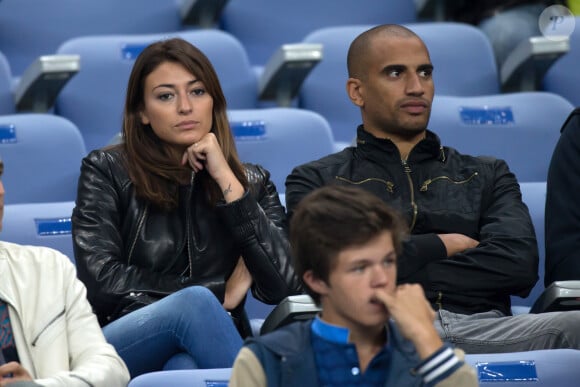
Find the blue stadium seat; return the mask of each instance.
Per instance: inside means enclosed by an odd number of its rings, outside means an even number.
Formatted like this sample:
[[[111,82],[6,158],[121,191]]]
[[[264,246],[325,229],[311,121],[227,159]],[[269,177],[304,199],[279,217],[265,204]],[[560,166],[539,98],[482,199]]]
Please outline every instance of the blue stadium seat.
[[[564,55],[552,65],[544,77],[543,89],[560,95],[569,100],[576,107],[580,106],[580,72],[577,70],[580,62],[580,16],[576,18],[576,26],[570,38],[570,51]]]
[[[580,378],[580,369],[578,365],[580,361],[580,350],[570,349],[552,349],[521,352],[490,354],[466,354],[466,362],[476,368],[480,386],[536,387],[569,387],[578,386]]]
[[[260,164],[270,171],[272,180],[280,193],[285,193],[285,179],[295,166],[326,156],[334,151],[334,142],[330,127],[324,118],[317,113],[295,108],[263,108],[265,109],[233,110],[228,111],[230,124],[235,137],[236,145],[240,159],[245,162]]]
[[[53,54],[61,43],[74,37],[90,35],[111,34],[128,34],[161,33],[182,29],[179,4],[180,0],[97,0],[54,0],[48,1],[26,0],[2,0],[0,4],[0,51],[4,52],[10,63],[13,74],[20,75],[38,56]]]
[[[535,231],[536,237],[538,243],[539,257],[539,279],[527,298],[523,298],[516,296],[511,296],[512,306],[512,311],[514,314],[527,313],[531,307],[544,290],[545,252],[544,219],[546,196],[546,181],[542,182],[521,182],[520,187],[522,194],[522,199],[529,209]]]
[[[13,95],[13,80],[11,71],[10,66],[4,55],[0,51],[0,115],[13,114],[15,113],[15,105]]]
[[[206,369],[186,370],[162,371],[143,374],[131,380],[128,387],[156,387],[161,386],[184,387],[227,387],[231,373],[232,368],[222,368],[220,369]]]
[[[250,60],[253,65],[264,65],[268,59],[280,45],[299,42],[309,33],[318,28],[348,24],[406,23],[415,22],[417,17],[414,2],[407,0],[318,0],[314,1],[308,0],[279,1],[263,0],[229,0],[224,9],[221,20],[222,28],[237,37],[245,46],[249,54]]]
[[[4,204],[68,201],[75,200],[78,180],[82,158],[86,155],[86,149],[80,132],[74,124],[63,118],[48,114],[16,114],[0,116],[0,156],[5,166],[5,171],[2,179],[7,189]]]
[[[475,368],[478,376],[480,386],[484,386],[535,387],[570,387],[577,386],[580,375],[580,369],[577,365],[580,360],[580,351],[572,349],[553,349],[522,352],[491,354],[466,354],[466,362]],[[139,376],[130,381],[128,387],[156,387],[162,385],[170,385],[174,387],[218,387],[227,386],[231,372],[231,367],[222,369],[207,369],[168,371],[155,372]]]
[[[436,96],[432,108],[429,128],[439,135],[443,144],[456,148],[464,154],[491,156],[505,160],[520,182],[533,181],[546,181],[548,168],[553,150],[558,140],[560,128],[574,107],[565,99],[555,94],[544,92],[522,92],[475,97]]]
[[[434,79],[436,93],[440,95],[474,96],[500,93],[500,85],[498,72],[491,46],[486,36],[476,27],[459,23],[442,22],[438,23],[418,23],[406,25],[423,39],[429,50],[432,62],[435,68]],[[307,43],[323,43],[323,59],[312,71],[303,83],[300,95],[300,106],[320,113],[328,120],[333,130],[335,139],[341,146],[354,140],[356,126],[361,122],[359,110],[348,98],[345,87],[348,77],[346,65],[347,51],[353,39],[373,25],[353,25],[325,28],[312,32],[302,40]]]
[[[135,59],[144,47],[151,43],[170,37],[180,37],[194,44],[206,54],[214,66],[219,77],[229,108],[236,109],[248,109],[257,107],[257,80],[248,60],[246,53],[241,43],[232,36],[224,32],[215,30],[195,30],[164,34],[124,35],[97,36],[78,38],[67,41],[57,49],[57,54],[77,54],[81,56],[81,69],[77,75],[68,82],[59,95],[56,104],[56,113],[71,120],[81,129],[88,151],[107,145],[121,129],[122,113],[128,79]]]
[[[0,236],[3,241],[26,245],[46,246],[57,250],[66,255],[73,263],[75,262],[73,248],[71,229],[71,215],[75,204],[73,200],[63,202],[31,203],[13,204],[9,204],[4,207],[3,227]],[[6,184],[5,187],[8,195],[12,190],[10,185]]]

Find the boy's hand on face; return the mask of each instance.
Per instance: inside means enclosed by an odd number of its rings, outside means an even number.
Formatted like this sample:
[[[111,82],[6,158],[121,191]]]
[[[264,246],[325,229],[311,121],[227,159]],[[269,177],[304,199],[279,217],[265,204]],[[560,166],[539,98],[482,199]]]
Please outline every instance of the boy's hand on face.
[[[421,358],[425,358],[439,349],[443,344],[434,326],[434,322],[436,314],[427,300],[421,286],[417,284],[404,284],[397,286],[393,295],[382,289],[376,292],[376,297],[384,303],[400,331],[403,336],[414,343]]]

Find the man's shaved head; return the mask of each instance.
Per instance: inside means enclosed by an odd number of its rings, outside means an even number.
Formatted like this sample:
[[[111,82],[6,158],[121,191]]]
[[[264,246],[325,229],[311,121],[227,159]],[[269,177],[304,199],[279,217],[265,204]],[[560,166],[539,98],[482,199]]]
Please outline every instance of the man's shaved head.
[[[409,29],[403,26],[395,24],[384,24],[372,28],[364,32],[354,39],[349,48],[347,58],[347,62],[348,76],[352,78],[360,78],[365,76],[364,71],[368,70],[368,64],[365,62],[368,56],[368,52],[374,39],[378,37],[409,38],[416,38],[421,40],[418,35]]]

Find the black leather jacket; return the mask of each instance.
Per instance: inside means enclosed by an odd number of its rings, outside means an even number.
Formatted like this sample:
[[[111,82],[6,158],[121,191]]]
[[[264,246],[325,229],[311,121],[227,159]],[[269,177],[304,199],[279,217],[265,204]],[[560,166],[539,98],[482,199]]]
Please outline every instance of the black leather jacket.
[[[510,295],[526,296],[538,279],[538,248],[528,209],[522,201],[518,183],[504,161],[486,157],[474,157],[461,154],[454,149],[441,146],[439,138],[428,130],[426,138],[415,146],[406,161],[402,161],[397,148],[391,141],[378,139],[359,127],[356,146],[296,168],[286,180],[286,203],[289,217],[299,201],[309,192],[318,187],[329,184],[355,185],[373,193],[402,212],[411,230],[410,243],[406,243],[404,256],[398,262],[398,282],[413,282],[421,284],[434,307],[467,314],[496,309],[510,315]],[[447,258],[446,248],[436,234],[461,233],[479,241],[478,246]]]
[[[300,284],[296,277],[291,263],[285,212],[268,172],[260,166],[245,165],[250,188],[242,198],[232,203],[210,207],[194,178],[191,185],[181,188],[179,207],[171,212],[163,211],[137,199],[123,162],[124,152],[121,146],[111,149],[93,151],[83,160],[76,204],[72,217],[74,248],[79,277],[86,285],[89,299],[102,325],[127,313],[183,288],[193,285],[207,286],[223,303],[226,281],[232,272],[239,257],[243,256],[244,261],[254,280],[252,288],[254,297],[268,304],[276,304],[285,297],[300,292]],[[231,314],[237,318],[242,313],[243,305]]]

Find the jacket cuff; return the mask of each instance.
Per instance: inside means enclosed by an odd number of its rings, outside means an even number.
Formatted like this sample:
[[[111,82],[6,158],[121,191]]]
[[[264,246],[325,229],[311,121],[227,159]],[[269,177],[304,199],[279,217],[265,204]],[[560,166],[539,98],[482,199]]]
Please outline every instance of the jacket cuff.
[[[414,370],[417,374],[421,376],[426,385],[433,386],[445,379],[463,365],[465,363],[459,359],[449,344],[444,344],[441,348],[418,365]]]
[[[259,209],[258,204],[252,195],[246,190],[241,198],[235,201],[228,203],[219,203],[216,208],[224,221],[233,232],[235,237],[239,240],[245,240],[255,234],[254,227],[254,220],[258,217]]]

